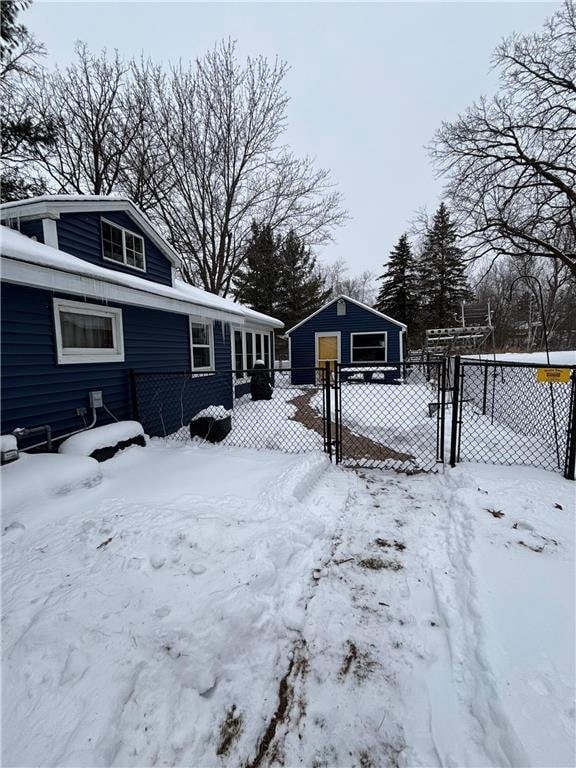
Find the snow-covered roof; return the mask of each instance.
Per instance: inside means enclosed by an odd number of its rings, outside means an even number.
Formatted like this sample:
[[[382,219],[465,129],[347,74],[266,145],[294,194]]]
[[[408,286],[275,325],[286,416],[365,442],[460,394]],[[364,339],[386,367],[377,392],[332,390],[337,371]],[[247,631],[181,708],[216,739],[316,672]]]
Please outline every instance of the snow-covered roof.
[[[343,294],[342,294],[329,301],[316,311],[312,313],[299,323],[287,331],[286,330],[286,335],[288,335],[306,323],[312,318],[339,300],[343,299],[356,305],[363,309],[368,311],[383,319],[396,325],[403,329],[408,328],[405,324],[400,322],[385,314],[361,302]]]
[[[0,226],[0,250],[2,257],[2,279],[11,282],[123,303],[139,305],[187,314],[199,314],[242,324],[250,323],[273,328],[283,328],[283,322],[250,309],[230,299],[215,295],[177,279],[174,286],[166,286],[135,275],[126,274],[93,264],[70,254],[35,241],[5,226]]]
[[[20,221],[42,218],[49,218],[58,219],[61,213],[68,213],[110,211],[124,211],[155,244],[169,261],[176,267],[181,266],[180,258],[174,249],[156,230],[149,219],[129,198],[111,195],[45,195],[7,203],[0,205],[0,218],[3,222],[15,220]]]

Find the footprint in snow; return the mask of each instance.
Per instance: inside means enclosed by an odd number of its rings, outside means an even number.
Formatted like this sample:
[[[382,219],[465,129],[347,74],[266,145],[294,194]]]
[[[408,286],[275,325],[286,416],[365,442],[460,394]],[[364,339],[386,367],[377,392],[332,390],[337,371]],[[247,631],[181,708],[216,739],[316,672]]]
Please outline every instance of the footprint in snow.
[[[3,537],[8,541],[16,539],[20,537],[24,533],[25,529],[24,525],[18,521],[14,521],[5,527],[3,531]]]

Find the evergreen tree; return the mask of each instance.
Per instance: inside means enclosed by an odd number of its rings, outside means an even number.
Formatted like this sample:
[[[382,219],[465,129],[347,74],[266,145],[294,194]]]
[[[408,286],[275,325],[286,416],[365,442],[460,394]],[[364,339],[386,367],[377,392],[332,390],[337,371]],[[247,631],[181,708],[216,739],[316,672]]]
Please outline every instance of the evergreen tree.
[[[279,240],[274,234],[271,227],[253,222],[251,239],[247,247],[245,261],[235,280],[235,296],[238,301],[260,312],[273,316],[276,311],[278,291],[278,283],[281,271],[279,261]]]
[[[277,305],[274,315],[284,322],[286,330],[291,328],[307,316],[321,307],[327,300],[330,294],[325,285],[324,280],[318,272],[315,258],[302,240],[291,230],[281,244],[279,255],[281,272],[277,290]]]
[[[390,257],[386,265],[384,274],[379,277],[381,285],[375,305],[376,309],[408,325],[409,329],[415,325],[418,319],[418,302],[416,293],[415,272],[415,261],[407,234],[403,234],[394,248],[390,253]]]
[[[422,320],[425,328],[434,328],[451,327],[460,324],[461,302],[473,297],[466,278],[463,250],[457,246],[458,236],[447,207],[443,202],[435,213],[432,223],[425,235],[422,251],[417,266],[417,287],[422,300]]]
[[[51,146],[55,139],[54,125],[48,120],[35,120],[30,116],[31,106],[26,93],[26,81],[38,76],[37,58],[45,54],[44,47],[35,41],[22,24],[18,23],[18,13],[30,5],[30,0],[2,0],[0,19],[1,36],[0,45],[0,96],[2,100],[2,109],[0,115],[0,131],[2,138],[1,154],[4,168],[0,179],[2,200],[6,201],[39,194],[46,190],[43,180],[22,172],[27,152],[32,146]]]

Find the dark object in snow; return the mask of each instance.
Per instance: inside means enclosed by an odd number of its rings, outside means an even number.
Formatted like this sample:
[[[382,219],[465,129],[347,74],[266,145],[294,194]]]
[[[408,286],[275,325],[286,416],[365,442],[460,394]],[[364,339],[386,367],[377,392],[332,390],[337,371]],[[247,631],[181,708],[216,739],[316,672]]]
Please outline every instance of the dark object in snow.
[[[99,462],[103,462],[115,456],[119,452],[133,445],[136,445],[146,447],[146,441],[145,436],[140,434],[126,440],[120,441],[112,446],[108,446],[103,448],[97,449],[90,454],[90,457],[95,459]]]
[[[272,397],[272,388],[269,371],[266,368],[264,362],[260,361],[257,361],[253,369],[251,376],[250,388],[252,400],[270,400]]]
[[[504,514],[501,510],[497,510],[492,508],[484,508],[484,510],[491,514],[494,518],[501,518],[505,515]]]
[[[223,418],[216,418],[212,416],[208,416],[197,418],[190,423],[190,433],[191,437],[199,437],[213,443],[221,442],[231,431],[231,415],[229,414]]]
[[[103,548],[109,544],[112,541],[113,537],[110,537],[104,541],[99,545],[95,548],[98,550]]]

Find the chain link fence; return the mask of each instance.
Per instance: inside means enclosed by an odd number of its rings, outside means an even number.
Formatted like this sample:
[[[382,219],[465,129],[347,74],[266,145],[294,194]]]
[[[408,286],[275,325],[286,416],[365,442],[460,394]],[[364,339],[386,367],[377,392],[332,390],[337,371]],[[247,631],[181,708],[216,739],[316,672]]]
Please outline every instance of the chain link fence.
[[[576,445],[576,368],[564,366],[556,367],[458,358],[409,363],[338,365],[331,367],[267,371],[274,385],[271,400],[251,400],[249,376],[240,380],[232,370],[209,373],[169,372],[131,372],[133,413],[149,435],[182,442],[192,441],[189,423],[211,405],[231,411],[231,430],[222,441],[226,445],[254,449],[271,449],[294,453],[322,450],[344,466],[385,468],[412,473],[433,470],[449,456],[452,467],[461,461],[534,466],[561,472],[573,480]],[[546,371],[557,371],[557,379],[551,378]]]
[[[147,434],[175,442],[189,442],[200,438],[191,438],[190,423],[210,406],[221,406],[231,412],[231,432],[220,442],[225,445],[256,449],[272,449],[295,453],[317,450],[332,450],[326,435],[326,390],[323,370],[315,369],[286,369],[266,372],[274,385],[271,400],[251,400],[249,377],[239,379],[234,371],[229,370],[206,373],[174,372],[135,372],[131,374],[132,397],[134,417],[141,422]],[[313,382],[309,384],[293,383],[303,380]]]

